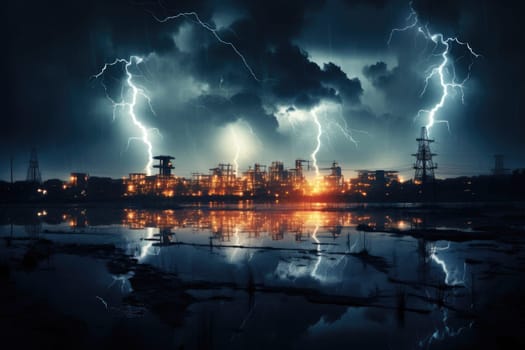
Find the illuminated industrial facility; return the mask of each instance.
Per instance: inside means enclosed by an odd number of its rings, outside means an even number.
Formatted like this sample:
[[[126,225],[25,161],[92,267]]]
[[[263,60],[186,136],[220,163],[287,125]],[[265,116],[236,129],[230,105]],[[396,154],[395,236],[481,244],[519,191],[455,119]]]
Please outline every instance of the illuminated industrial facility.
[[[123,179],[125,191],[124,196],[161,196],[165,197],[184,196],[232,196],[243,197],[268,196],[277,198],[327,194],[343,194],[350,188],[350,183],[345,181],[340,166],[334,161],[331,167],[319,169],[331,172],[327,175],[315,178],[309,182],[304,172],[310,170],[310,162],[303,159],[296,159],[294,168],[286,168],[282,161],[273,161],[269,167],[256,163],[240,174],[236,173],[232,164],[226,163],[220,163],[215,167],[209,169],[209,174],[193,173],[190,179],[176,176],[170,172],[174,167],[171,161],[174,157],[168,156],[157,156],[153,158],[160,161],[154,167],[159,169],[158,174],[149,176],[144,173],[131,173],[128,177]]]
[[[159,169],[156,175],[151,175],[146,172],[132,173],[121,179],[91,176],[82,172],[73,172],[67,181],[52,179],[43,182],[36,176],[40,173],[36,152],[32,152],[28,169],[28,181],[22,182],[0,183],[0,197],[7,201],[68,202],[110,201],[126,205],[171,206],[179,202],[266,201],[276,202],[285,201],[382,202],[427,201],[443,200],[448,201],[494,200],[506,196],[520,197],[525,170],[517,169],[510,174],[505,170],[502,155],[496,155],[493,174],[489,176],[465,177],[445,179],[437,179],[434,172],[438,165],[432,161],[435,154],[431,152],[427,129],[423,127],[417,140],[418,148],[414,165],[415,177],[405,182],[400,178],[398,170],[354,170],[357,174],[355,178],[345,179],[340,164],[334,160],[329,167],[310,166],[312,161],[298,158],[292,167],[287,167],[283,161],[272,161],[268,166],[257,162],[244,171],[238,171],[238,164],[219,163],[207,173],[193,172],[190,178],[181,177],[174,174],[174,157],[167,155],[151,156],[151,168]]]

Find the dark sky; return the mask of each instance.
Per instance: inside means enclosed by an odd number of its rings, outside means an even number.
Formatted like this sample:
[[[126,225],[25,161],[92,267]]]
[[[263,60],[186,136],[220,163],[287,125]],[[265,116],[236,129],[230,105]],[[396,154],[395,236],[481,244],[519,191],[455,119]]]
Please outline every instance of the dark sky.
[[[142,171],[148,159],[144,143],[127,138],[141,136],[126,110],[117,111],[113,120],[112,105],[104,92],[117,101],[130,98],[122,64],[114,66],[98,79],[91,79],[108,62],[136,55],[144,60],[129,67],[135,84],[149,94],[153,115],[142,97],[136,102],[136,117],[149,129],[159,129],[148,133],[155,154],[175,155],[176,174],[188,177],[193,171],[206,172],[220,162],[234,162],[236,155],[241,171],[256,162],[267,164],[276,159],[291,167],[295,158],[310,158],[317,145],[318,128],[315,115],[322,129],[317,157],[320,167],[328,167],[333,160],[339,161],[348,176],[353,176],[352,170],[390,168],[401,170],[406,179],[412,175],[411,167],[420,128],[428,123],[425,116],[416,119],[419,109],[430,109],[439,102],[442,90],[437,79],[431,79],[424,95],[425,76],[441,63],[443,45],[435,45],[415,29],[394,33],[389,46],[387,42],[392,29],[405,27],[410,10],[408,1],[366,0],[165,1],[10,1],[6,10],[7,49],[4,53],[7,98],[1,131],[0,179],[8,179],[10,154],[15,158],[15,178],[24,179],[31,147],[37,147],[43,178],[66,178],[70,171],[84,171],[93,175],[119,177]],[[448,77],[455,73],[458,82],[471,75],[464,85],[464,104],[459,91],[453,89],[435,118],[449,120],[450,131],[445,124],[436,124],[431,130],[439,177],[486,173],[493,165],[493,154],[504,153],[507,168],[525,167],[525,124],[523,120],[523,38],[521,13],[514,1],[469,0],[413,1],[420,25],[433,34],[441,33],[467,42],[480,57],[474,59],[463,45],[450,45]],[[194,10],[225,41],[231,42],[246,61],[246,65],[232,47],[220,42],[191,16],[160,23],[156,19]]]

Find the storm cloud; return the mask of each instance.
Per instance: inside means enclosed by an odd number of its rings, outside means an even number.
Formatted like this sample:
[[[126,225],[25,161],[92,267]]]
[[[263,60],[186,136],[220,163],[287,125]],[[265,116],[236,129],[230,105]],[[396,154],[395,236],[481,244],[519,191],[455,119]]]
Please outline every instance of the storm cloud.
[[[123,176],[143,168],[145,154],[140,142],[127,140],[137,135],[124,111],[118,111],[115,119],[101,83],[105,83],[111,96],[117,100],[123,93],[124,70],[118,66],[101,79],[91,79],[107,62],[136,55],[145,60],[132,68],[136,83],[150,95],[154,114],[142,100],[137,109],[145,125],[160,132],[151,134],[156,153],[174,154],[180,175],[187,176],[193,171],[205,171],[220,161],[231,161],[233,150],[228,147],[229,127],[234,127],[246,137],[246,153],[241,159],[241,167],[246,168],[255,161],[267,162],[278,159],[291,163],[295,157],[308,157],[314,148],[315,126],[307,116],[309,112],[322,106],[320,117],[325,127],[319,156],[322,163],[337,159],[348,169],[393,167],[409,170],[418,130],[425,122],[416,118],[419,110],[429,108],[440,96],[439,86],[432,81],[423,95],[424,78],[440,58],[434,55],[436,48],[414,31],[396,32],[389,46],[386,42],[393,27],[405,27],[410,8],[407,1],[332,0],[328,1],[172,1],[137,3],[122,1],[94,1],[83,3],[60,1],[51,6],[41,2],[8,3],[7,8],[7,45],[5,63],[8,85],[3,121],[0,177],[7,178],[9,156],[14,155],[17,175],[22,179],[31,145],[38,148],[44,177],[64,177],[69,171],[86,171],[95,175]],[[412,2],[421,22],[428,29],[468,41],[481,56],[472,63],[460,46],[450,51],[459,81],[470,76],[464,90],[464,104],[458,91],[453,92],[441,117],[450,121],[450,131],[440,127],[435,128],[436,150],[441,156],[443,175],[489,170],[493,153],[506,153],[509,167],[523,166],[523,139],[523,104],[519,87],[523,77],[523,50],[516,44],[520,31],[515,11],[490,1],[455,1],[433,2],[420,0]],[[200,25],[193,15],[161,23],[156,20],[181,12],[194,12],[224,40],[235,46],[237,52]],[[286,129],[284,115],[294,115],[293,128]],[[342,125],[357,142],[357,148],[340,129]]]

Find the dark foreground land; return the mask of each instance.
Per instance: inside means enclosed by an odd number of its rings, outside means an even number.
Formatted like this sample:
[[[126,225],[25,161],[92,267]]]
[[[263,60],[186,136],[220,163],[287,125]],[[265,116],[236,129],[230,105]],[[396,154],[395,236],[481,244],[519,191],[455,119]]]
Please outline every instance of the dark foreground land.
[[[265,206],[247,209],[226,206],[172,210],[150,209],[42,208],[4,209],[0,216],[0,326],[3,343],[9,348],[146,348],[157,346],[181,349],[259,348],[312,349],[327,347],[394,349],[432,348],[520,348],[524,346],[525,306],[525,210],[516,203],[503,205],[379,206],[343,208],[328,205],[316,207]]]

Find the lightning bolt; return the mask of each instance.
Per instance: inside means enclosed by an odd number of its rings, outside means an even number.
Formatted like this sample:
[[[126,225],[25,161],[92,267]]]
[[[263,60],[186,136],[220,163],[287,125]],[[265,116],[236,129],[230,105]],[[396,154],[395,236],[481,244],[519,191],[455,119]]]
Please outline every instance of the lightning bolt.
[[[346,123],[343,118],[343,125],[340,124],[335,122],[333,124],[334,127],[339,130],[344,137],[349,141],[353,143],[357,148],[358,146],[358,142],[353,136],[351,129],[349,129],[347,123]],[[368,132],[361,130],[356,130],[359,132],[366,134],[368,134]]]
[[[158,22],[163,23],[173,20],[181,18],[194,18],[193,22],[199,24],[203,28],[211,33],[216,39],[219,42],[230,47],[241,60],[242,60],[243,64],[253,78],[258,82],[260,82],[260,80],[256,75],[244,56],[237,48],[234,44],[230,42],[225,40],[218,34],[218,30],[210,25],[202,21],[199,16],[196,12],[183,12],[175,15],[162,18],[157,17],[153,12],[152,15]]]
[[[238,136],[233,126],[230,126],[230,131],[232,135],[234,142],[234,146],[235,144],[236,152],[233,161],[235,169],[235,173],[237,177],[239,173],[239,165],[238,160],[240,153],[240,145],[239,141]]]
[[[316,141],[317,139],[316,147],[312,153],[311,155],[313,167],[315,171],[317,178],[319,175],[319,168],[317,162],[317,153],[319,152],[321,145],[321,138],[323,131],[321,123],[319,121],[317,114],[315,110],[312,111],[313,120],[317,128],[317,134]]]
[[[143,58],[136,56],[131,56],[128,60],[121,58],[116,58],[113,62],[104,64],[100,72],[92,76],[93,79],[97,79],[103,76],[109,67],[115,66],[123,63],[126,76],[125,83],[130,93],[124,92],[124,87],[122,88],[120,101],[116,101],[111,97],[106,84],[102,81],[102,85],[105,91],[106,97],[110,100],[113,105],[113,119],[115,119],[118,110],[122,109],[126,110],[131,119],[132,123],[140,133],[140,137],[130,137],[128,140],[128,148],[131,141],[138,140],[142,142],[146,147],[148,156],[148,160],[144,169],[147,175],[151,175],[151,171],[153,163],[153,147],[148,135],[152,131],[160,132],[155,128],[147,128],[139,119],[136,114],[135,108],[139,97],[144,98],[147,102],[151,112],[155,115],[154,111],[151,104],[151,99],[143,89],[137,86],[133,80],[133,73],[129,70],[132,65],[137,66],[143,62]]]
[[[354,138],[354,132],[360,133],[368,135],[370,134],[366,131],[357,129],[350,128],[343,114],[343,106],[338,104],[337,109],[337,113],[333,113],[337,115],[337,119],[338,120],[331,120],[327,125],[331,132],[334,128],[337,132],[338,130],[346,140],[354,144],[357,149],[359,141]],[[334,116],[330,119],[335,119],[336,117]]]
[[[445,123],[450,132],[449,124],[447,120],[437,119],[436,116],[446,103],[447,99],[453,91],[459,91],[463,104],[464,102],[464,85],[469,80],[472,66],[475,58],[481,56],[472,49],[469,43],[460,41],[457,37],[449,37],[445,38],[443,34],[439,33],[435,34],[431,33],[427,26],[420,25],[419,18],[410,1],[410,13],[405,22],[411,22],[402,28],[393,28],[390,34],[387,42],[389,46],[395,32],[402,32],[415,29],[417,34],[421,34],[425,39],[431,41],[434,45],[433,53],[439,47],[443,48],[441,52],[435,56],[441,57],[440,63],[429,68],[429,72],[425,78],[425,84],[420,96],[425,94],[430,80],[436,77],[438,78],[441,91],[441,95],[439,101],[430,109],[421,109],[417,114],[417,118],[426,115],[428,119],[426,127],[429,132],[432,126],[436,123]],[[454,63],[449,56],[452,43],[466,48],[471,59],[468,69],[468,74],[463,80],[457,81],[456,73]]]
[[[244,66],[250,74],[257,82],[261,81],[257,76],[243,54],[241,53],[233,43],[225,40],[219,35],[218,30],[200,19],[199,15],[195,12],[184,12],[163,18],[158,17],[152,13],[152,15],[158,22],[162,23],[181,18],[189,18],[206,30],[210,32],[216,39],[219,42],[230,47],[242,61]],[[322,125],[314,110],[312,113],[314,122],[317,128],[316,146],[311,155],[313,162],[313,166],[315,170],[316,176],[319,176],[319,169],[316,156],[320,149],[321,145],[321,137],[323,133]],[[344,126],[338,123],[334,123],[336,127],[340,130],[344,137],[346,138],[357,146],[357,142],[353,137],[351,131],[347,128],[346,121]],[[238,171],[237,159],[233,161],[237,170]],[[222,85],[223,80],[221,76],[220,84]],[[238,158],[238,153],[237,151],[236,159]],[[291,124],[293,128],[293,123],[291,123]],[[237,149],[239,148],[237,144]]]
[[[408,21],[413,20],[413,23],[409,24],[402,28],[395,28],[391,30],[387,43],[389,46],[393,37],[394,33],[399,32],[403,32],[412,29],[416,27],[418,23],[418,16],[412,5],[412,2],[409,3],[410,12],[409,16],[405,19],[405,22],[410,22]]]
[[[289,127],[295,133],[300,133],[296,128],[296,124],[303,123],[314,126],[316,131],[313,138],[315,146],[310,156],[312,160],[312,166],[315,172],[317,178],[320,174],[317,156],[322,146],[322,137],[326,134],[331,135],[335,132],[340,132],[344,138],[351,142],[357,147],[358,143],[353,136],[354,131],[366,134],[369,134],[365,131],[353,129],[349,129],[345,119],[342,117],[342,113],[339,106],[339,112],[334,111],[335,104],[331,104],[326,101],[311,109],[306,110],[281,106],[274,114],[278,121],[280,127]],[[322,118],[329,114],[331,119],[327,121],[328,118]],[[333,121],[334,118],[339,118],[340,120]]]
[[[144,98],[147,102],[152,114],[156,115],[151,104],[151,99],[147,94],[145,90],[137,86],[133,80],[134,74],[129,70],[132,65],[137,66],[145,60],[141,57],[137,56],[131,56],[129,60],[118,58],[111,63],[107,63],[102,67],[101,71],[91,78],[97,79],[104,75],[108,68],[120,64],[124,64],[126,76],[126,84],[131,93],[126,99],[123,90],[121,94],[121,100],[117,101],[112,98],[108,91],[108,87],[102,82],[107,97],[113,105],[113,119],[116,119],[116,114],[119,109],[127,109],[129,115],[133,124],[140,132],[141,136],[137,137],[130,137],[128,140],[128,149],[131,141],[138,140],[145,144],[148,155],[148,161],[144,169],[147,175],[151,175],[153,160],[153,146],[149,138],[149,132],[154,131],[160,135],[159,129],[153,128],[147,128],[139,119],[136,114],[135,109],[138,97]],[[199,24],[203,28],[207,30],[221,43],[230,47],[240,58],[252,77],[258,82],[260,81],[242,53],[237,48],[233,43],[225,40],[219,35],[217,30],[201,20],[197,13],[193,12],[186,12],[164,18],[159,18],[152,14],[158,22],[163,23],[182,17],[187,18],[194,18],[194,22]]]

